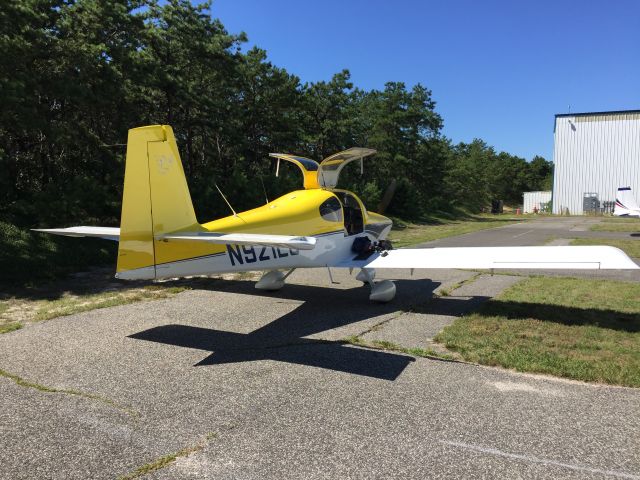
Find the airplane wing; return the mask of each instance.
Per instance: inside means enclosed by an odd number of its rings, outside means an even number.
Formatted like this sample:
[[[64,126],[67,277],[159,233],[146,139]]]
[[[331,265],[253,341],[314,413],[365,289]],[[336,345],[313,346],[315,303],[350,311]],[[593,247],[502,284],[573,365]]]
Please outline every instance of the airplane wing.
[[[119,241],[120,229],[116,227],[105,227],[83,226],[53,229],[32,229],[33,231],[58,235],[74,237],[93,237],[106,239],[114,241]]]
[[[369,268],[448,269],[452,268],[469,269],[640,269],[621,249],[609,246],[534,246],[532,247],[471,247],[449,248],[400,249],[381,253],[376,253],[365,259],[357,260],[356,258],[330,266],[350,268]]]
[[[176,232],[178,233],[165,234],[157,237],[157,240],[172,242],[199,242],[217,244],[246,245],[259,245],[284,248],[291,248],[301,250],[310,250],[314,248],[316,243],[316,237],[276,235],[241,233],[225,233],[203,232]]]

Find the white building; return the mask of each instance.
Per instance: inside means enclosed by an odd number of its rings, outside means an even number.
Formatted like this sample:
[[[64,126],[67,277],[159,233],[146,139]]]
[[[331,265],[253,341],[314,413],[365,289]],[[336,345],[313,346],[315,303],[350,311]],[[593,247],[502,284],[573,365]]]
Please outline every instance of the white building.
[[[552,191],[535,191],[533,192],[524,192],[523,197],[523,213],[535,213],[543,211],[545,207],[552,199]]]
[[[570,214],[584,214],[584,206],[598,202],[601,208],[604,201],[615,201],[616,188],[629,185],[637,198],[640,194],[640,110],[566,114],[555,115],[554,138],[554,151],[553,214],[565,213],[568,208]]]

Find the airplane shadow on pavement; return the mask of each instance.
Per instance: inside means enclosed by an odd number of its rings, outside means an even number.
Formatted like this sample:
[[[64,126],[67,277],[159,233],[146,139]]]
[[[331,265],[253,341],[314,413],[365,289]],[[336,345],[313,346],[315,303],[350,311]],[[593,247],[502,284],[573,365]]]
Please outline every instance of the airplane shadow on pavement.
[[[431,301],[433,291],[440,284],[429,280],[397,280],[396,284],[399,291],[395,301],[389,304],[374,304],[368,300],[369,288],[336,289],[314,286],[287,284],[281,291],[270,293],[255,290],[252,282],[230,281],[221,286],[220,290],[237,293],[276,298],[303,300],[303,304],[291,312],[247,334],[178,324],[162,325],[128,336],[130,338],[213,352],[195,366],[226,364],[269,359],[284,362],[311,366],[387,380],[395,380],[414,359],[410,356],[391,352],[357,347],[349,344],[343,340],[332,341],[307,337],[314,334],[341,327],[377,316],[411,308],[415,305]],[[470,302],[475,306],[479,299],[471,297]],[[450,300],[459,304],[467,300]],[[461,313],[468,310],[457,308]],[[447,299],[436,299],[439,303]]]

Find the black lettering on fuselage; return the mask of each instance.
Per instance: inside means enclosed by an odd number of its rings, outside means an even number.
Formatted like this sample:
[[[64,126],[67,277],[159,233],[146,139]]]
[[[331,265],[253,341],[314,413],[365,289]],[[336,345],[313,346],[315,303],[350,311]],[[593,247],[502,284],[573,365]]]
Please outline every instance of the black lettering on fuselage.
[[[242,248],[244,252],[245,256],[244,260],[248,263],[253,263],[257,261],[257,258],[256,253],[254,247],[244,246]]]
[[[261,261],[269,260],[272,257],[269,257],[266,253],[267,247],[263,246],[262,248],[261,246],[260,253],[258,259]]]
[[[227,245],[226,245],[228,253],[231,263],[232,267],[236,265],[235,261],[236,261],[241,265],[244,263],[241,252],[239,246]]]
[[[243,265],[246,263],[252,263],[265,261],[292,256],[299,255],[299,249],[288,248],[284,249],[277,247],[268,247],[264,246],[260,247],[230,245],[226,245],[229,259],[232,266]],[[270,257],[268,248],[272,253]]]

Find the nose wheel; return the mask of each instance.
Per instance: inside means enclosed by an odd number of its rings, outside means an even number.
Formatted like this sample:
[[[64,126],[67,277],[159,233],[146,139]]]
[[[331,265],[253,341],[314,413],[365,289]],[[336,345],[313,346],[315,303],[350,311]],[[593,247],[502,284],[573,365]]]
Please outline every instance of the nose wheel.
[[[370,300],[375,302],[384,303],[390,302],[395,297],[396,291],[396,287],[393,281],[389,280],[385,280],[378,282],[374,282],[375,274],[376,274],[375,269],[364,268],[357,274],[356,279],[369,284],[371,288],[371,293],[369,297]]]

